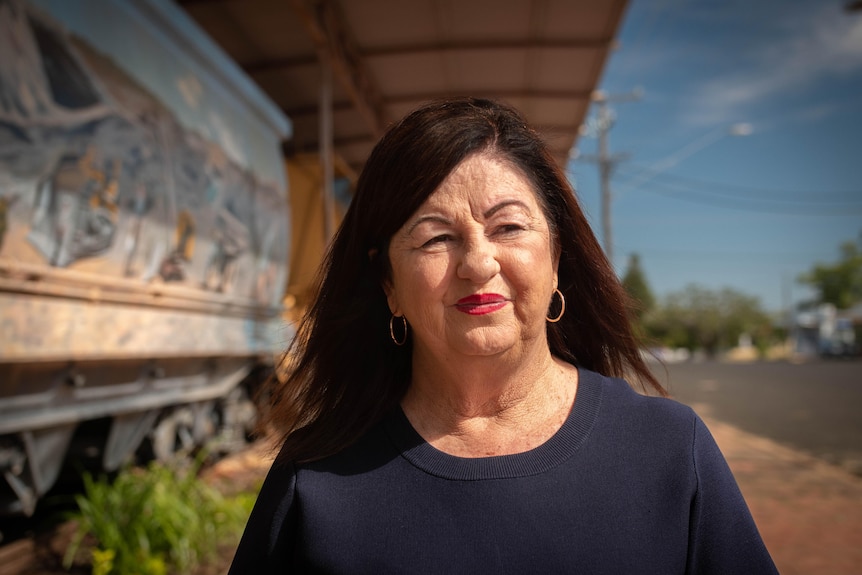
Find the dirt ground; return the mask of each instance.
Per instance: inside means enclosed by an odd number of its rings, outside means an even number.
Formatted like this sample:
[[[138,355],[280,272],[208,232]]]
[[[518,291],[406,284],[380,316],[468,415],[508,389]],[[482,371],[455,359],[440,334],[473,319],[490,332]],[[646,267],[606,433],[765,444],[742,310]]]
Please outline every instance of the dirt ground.
[[[862,478],[841,468],[783,446],[767,439],[746,433],[732,426],[704,418],[706,423],[726,457],[766,544],[780,572],[784,575],[857,575],[862,573]]]

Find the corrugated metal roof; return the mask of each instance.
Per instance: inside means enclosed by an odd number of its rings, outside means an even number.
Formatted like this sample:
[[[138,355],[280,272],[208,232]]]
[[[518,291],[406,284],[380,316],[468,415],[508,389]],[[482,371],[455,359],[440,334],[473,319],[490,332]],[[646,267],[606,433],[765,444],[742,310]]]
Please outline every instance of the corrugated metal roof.
[[[587,110],[628,0],[291,0],[179,0],[179,4],[293,121],[294,135],[286,151],[317,151],[319,144],[319,111],[322,55],[331,59],[333,74],[333,126],[335,155],[357,172],[386,126],[426,100],[449,95],[469,95],[501,99],[520,109],[544,134],[557,159],[564,164]]]

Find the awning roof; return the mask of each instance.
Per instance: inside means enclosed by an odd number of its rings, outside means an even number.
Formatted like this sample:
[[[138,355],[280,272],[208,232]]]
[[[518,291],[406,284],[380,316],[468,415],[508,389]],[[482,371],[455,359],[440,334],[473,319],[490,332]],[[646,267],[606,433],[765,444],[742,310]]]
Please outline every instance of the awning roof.
[[[179,4],[261,88],[293,122],[294,138],[285,146],[288,152],[314,152],[319,149],[320,55],[328,55],[333,64],[333,134],[337,164],[358,171],[386,126],[426,100],[449,95],[469,95],[499,98],[515,106],[544,134],[557,159],[564,164],[582,123],[628,0],[289,0],[179,0]]]

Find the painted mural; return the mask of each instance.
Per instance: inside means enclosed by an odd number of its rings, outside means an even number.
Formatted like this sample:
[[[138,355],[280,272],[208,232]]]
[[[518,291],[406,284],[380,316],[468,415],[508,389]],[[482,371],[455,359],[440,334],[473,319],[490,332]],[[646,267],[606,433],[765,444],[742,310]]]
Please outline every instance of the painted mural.
[[[148,282],[165,282],[252,299],[262,304],[277,305],[284,287],[288,242],[286,192],[233,160],[220,145],[183,126],[174,113],[107,56],[65,30],[23,0],[0,0],[0,260],[13,260]]]

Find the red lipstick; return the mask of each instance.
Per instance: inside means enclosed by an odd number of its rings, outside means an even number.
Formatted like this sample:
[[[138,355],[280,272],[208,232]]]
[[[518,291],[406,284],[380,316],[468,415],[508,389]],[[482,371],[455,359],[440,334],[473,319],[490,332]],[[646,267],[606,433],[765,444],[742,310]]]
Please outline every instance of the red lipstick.
[[[471,315],[484,315],[498,310],[502,308],[508,303],[506,298],[499,294],[487,293],[475,294],[462,298],[456,302],[455,308],[464,313]]]

